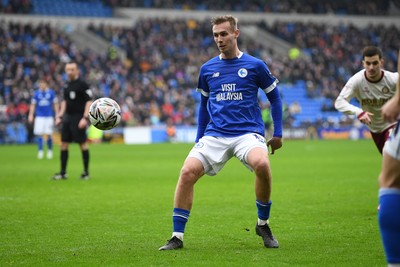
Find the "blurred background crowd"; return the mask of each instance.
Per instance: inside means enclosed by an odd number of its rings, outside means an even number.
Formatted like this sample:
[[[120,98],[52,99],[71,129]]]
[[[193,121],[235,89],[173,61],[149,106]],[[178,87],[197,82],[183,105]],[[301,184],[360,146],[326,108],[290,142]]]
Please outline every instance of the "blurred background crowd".
[[[108,96],[120,103],[122,110],[122,126],[171,124],[176,125],[196,125],[196,114],[199,97],[195,90],[200,65],[219,52],[213,42],[209,20],[186,19],[146,18],[138,20],[130,27],[109,25],[105,22],[99,25],[89,24],[86,30],[109,42],[110,47],[106,53],[81,48],[73,42],[67,31],[53,27],[45,23],[34,25],[29,23],[0,21],[0,119],[0,143],[22,143],[31,141],[30,127],[27,123],[27,114],[33,90],[37,89],[39,79],[45,79],[58,95],[65,80],[64,63],[74,60],[80,65],[83,78],[89,82],[96,97]],[[300,115],[307,107],[308,100],[313,100],[320,114],[337,114],[338,123],[346,123],[333,108],[333,102],[349,77],[362,68],[360,52],[365,45],[377,45],[384,51],[385,68],[394,72],[397,60],[397,52],[400,41],[400,24],[386,25],[369,25],[361,28],[349,23],[334,25],[322,23],[287,22],[278,20],[271,24],[241,21],[239,25],[253,25],[290,44],[300,54],[276,55],[266,42],[243,42],[243,38],[239,38],[239,46],[242,50],[267,62],[272,72],[280,81],[282,85],[294,85],[305,92],[305,103],[282,93],[286,127],[301,127],[310,123],[321,123],[326,118],[312,111],[313,117]],[[171,1],[149,0],[137,1],[113,0],[69,1],[95,5],[104,11],[103,16],[112,16],[112,10],[117,7],[183,9],[188,10],[226,10],[265,13],[272,12],[356,15],[390,15],[390,11],[399,1],[340,0],[336,1],[274,0],[269,1],[255,0],[238,3],[234,1]],[[8,14],[41,14],[56,11],[51,7],[59,1],[41,0],[2,0],[0,4],[0,12]],[[125,51],[126,57],[122,58],[117,55],[117,50]],[[267,102],[263,107],[268,110]],[[266,116],[266,125],[270,121]]]

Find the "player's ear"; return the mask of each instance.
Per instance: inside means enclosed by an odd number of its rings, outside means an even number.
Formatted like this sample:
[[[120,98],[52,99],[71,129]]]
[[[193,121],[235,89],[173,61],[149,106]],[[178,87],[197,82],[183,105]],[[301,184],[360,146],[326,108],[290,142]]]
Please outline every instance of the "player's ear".
[[[235,34],[235,38],[238,38],[240,34],[240,30],[238,29],[237,28],[234,32]]]

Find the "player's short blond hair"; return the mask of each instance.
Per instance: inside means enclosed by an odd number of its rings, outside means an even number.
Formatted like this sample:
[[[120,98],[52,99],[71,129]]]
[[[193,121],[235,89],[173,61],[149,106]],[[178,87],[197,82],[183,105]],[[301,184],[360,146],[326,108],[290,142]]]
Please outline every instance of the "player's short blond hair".
[[[211,24],[212,26],[221,24],[228,21],[230,24],[232,31],[234,31],[238,29],[238,20],[237,18],[232,16],[233,15],[224,15],[222,16],[218,16],[211,19]]]

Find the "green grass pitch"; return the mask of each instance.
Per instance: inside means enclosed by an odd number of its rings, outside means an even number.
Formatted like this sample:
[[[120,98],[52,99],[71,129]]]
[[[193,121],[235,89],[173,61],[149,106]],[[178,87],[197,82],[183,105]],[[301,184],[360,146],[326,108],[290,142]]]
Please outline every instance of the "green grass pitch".
[[[234,157],[216,177],[205,176],[196,184],[194,206],[185,232],[185,248],[177,251],[157,251],[170,238],[172,227],[171,219],[174,191],[180,168],[192,145],[188,144],[122,145],[107,144],[91,145],[91,180],[82,182],[78,178],[82,170],[81,156],[77,144],[71,145],[68,169],[69,179],[65,181],[52,181],[48,179],[59,169],[58,146],[53,160],[37,160],[35,146],[0,146],[0,266],[386,266],[377,223],[377,179],[381,164],[381,158],[371,140],[355,141],[288,141],[284,142],[284,147],[271,157],[273,177],[272,207],[270,225],[280,244],[280,249],[265,249],[261,240],[255,233],[256,213],[254,193],[254,176]]]

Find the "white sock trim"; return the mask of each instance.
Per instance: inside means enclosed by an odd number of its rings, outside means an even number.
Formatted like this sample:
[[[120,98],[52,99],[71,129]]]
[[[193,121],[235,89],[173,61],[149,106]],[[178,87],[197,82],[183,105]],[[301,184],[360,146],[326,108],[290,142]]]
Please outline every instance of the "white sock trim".
[[[178,238],[183,241],[184,233],[180,232],[173,232],[172,235],[172,237],[176,236]]]
[[[262,220],[258,218],[258,220],[257,224],[261,226],[266,225],[264,224],[269,224],[269,220],[268,219],[266,220]]]

